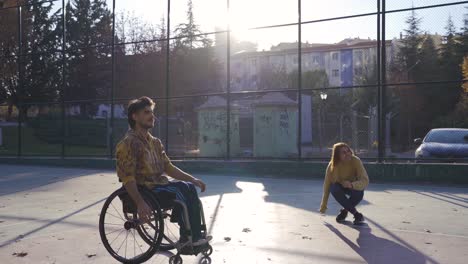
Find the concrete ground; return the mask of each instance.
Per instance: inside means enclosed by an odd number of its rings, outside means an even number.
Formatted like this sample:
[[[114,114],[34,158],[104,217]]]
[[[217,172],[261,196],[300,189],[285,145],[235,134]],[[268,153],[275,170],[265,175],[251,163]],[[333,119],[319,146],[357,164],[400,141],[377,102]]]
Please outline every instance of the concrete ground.
[[[468,188],[427,186],[371,184],[359,209],[366,215],[367,224],[357,228],[349,224],[337,224],[334,219],[339,207],[331,197],[327,216],[317,213],[322,193],[322,181],[225,176],[211,176],[195,175],[206,181],[208,189],[202,196],[209,230],[214,237],[212,244],[214,248],[211,263],[413,263],[467,263],[468,253]],[[101,242],[98,230],[98,216],[104,201],[108,195],[120,186],[113,171],[0,165],[0,263],[117,263],[107,252]],[[146,263],[168,263],[168,255],[156,255]],[[184,263],[199,263],[200,257],[184,256]]]

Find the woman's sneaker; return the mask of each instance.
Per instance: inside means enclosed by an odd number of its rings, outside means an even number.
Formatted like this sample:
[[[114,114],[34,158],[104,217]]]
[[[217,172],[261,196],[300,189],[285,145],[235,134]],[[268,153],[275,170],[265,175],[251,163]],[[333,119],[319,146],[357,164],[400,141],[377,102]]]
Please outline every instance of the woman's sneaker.
[[[364,217],[361,213],[357,212],[354,216],[354,224],[357,225],[362,224],[364,221]]]
[[[336,221],[339,223],[343,222],[346,218],[348,214],[347,210],[343,209],[341,209],[340,214],[336,217]]]

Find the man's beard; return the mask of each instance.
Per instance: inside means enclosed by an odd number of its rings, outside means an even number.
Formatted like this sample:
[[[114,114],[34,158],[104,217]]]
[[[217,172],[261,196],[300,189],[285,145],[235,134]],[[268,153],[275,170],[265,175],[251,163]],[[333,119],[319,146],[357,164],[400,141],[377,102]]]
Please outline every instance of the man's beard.
[[[149,129],[148,130],[153,128],[154,127],[154,123],[153,123],[149,125],[144,123],[145,124],[141,124],[140,126],[145,129]]]

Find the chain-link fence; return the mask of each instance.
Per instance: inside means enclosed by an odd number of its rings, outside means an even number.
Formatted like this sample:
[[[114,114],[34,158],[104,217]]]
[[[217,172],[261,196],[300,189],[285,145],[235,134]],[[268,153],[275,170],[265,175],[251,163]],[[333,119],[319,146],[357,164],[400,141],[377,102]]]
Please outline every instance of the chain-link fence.
[[[328,160],[334,143],[347,142],[362,159],[380,161],[466,162],[468,158],[468,89],[463,81],[468,75],[468,1],[344,0],[317,1],[217,0],[72,0],[68,1],[0,0],[0,155],[11,156],[114,157],[114,147],[127,130],[126,104],[131,99],[145,95],[156,100],[157,123],[152,132],[164,141],[168,153],[174,158],[279,159]]]

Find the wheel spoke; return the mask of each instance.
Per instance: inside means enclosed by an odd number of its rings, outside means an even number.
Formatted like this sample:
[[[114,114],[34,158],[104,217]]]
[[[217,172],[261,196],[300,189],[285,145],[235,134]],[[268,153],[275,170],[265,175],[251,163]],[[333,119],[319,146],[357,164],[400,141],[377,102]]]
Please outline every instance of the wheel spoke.
[[[142,254],[143,254],[143,252],[140,246],[137,248],[139,248]],[[133,233],[134,240],[136,240],[135,234]],[[138,246],[138,243],[137,244]]]
[[[134,239],[134,257],[136,256],[136,252],[135,251],[136,251],[135,247],[136,241],[135,235],[135,231],[134,229],[132,234]]]
[[[112,244],[125,230],[126,229],[122,229],[122,230],[114,239],[109,245],[113,245]]]
[[[123,228],[122,229],[118,229],[105,234],[107,236],[108,235],[119,231],[122,230],[122,231],[126,229]]]
[[[104,223],[104,225],[109,225],[122,226],[122,224],[108,223]]]
[[[124,242],[123,240],[117,251],[117,254],[119,252],[123,245],[123,243],[127,241],[128,235],[128,229],[126,235]]]
[[[125,220],[120,213],[115,207],[112,202],[111,205],[113,208],[117,213],[120,217],[121,219],[125,221]]]
[[[105,213],[108,214],[114,217],[115,218],[119,219],[125,222],[126,220],[123,219],[114,215],[114,214],[107,212]]]

